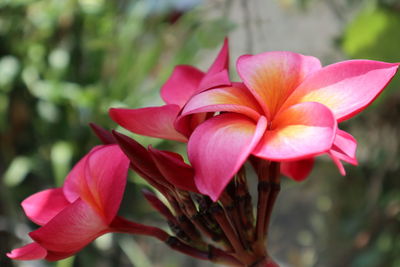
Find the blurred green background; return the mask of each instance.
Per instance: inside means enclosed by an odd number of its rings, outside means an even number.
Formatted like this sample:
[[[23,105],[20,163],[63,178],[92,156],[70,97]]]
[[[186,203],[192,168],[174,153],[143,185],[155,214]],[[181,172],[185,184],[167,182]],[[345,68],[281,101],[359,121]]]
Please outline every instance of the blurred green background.
[[[19,204],[26,197],[40,190],[60,185],[73,164],[94,145],[99,143],[88,127],[90,121],[109,129],[117,127],[106,115],[110,106],[139,107],[161,104],[159,89],[176,64],[193,64],[205,70],[216,54],[225,36],[230,37],[232,77],[237,77],[233,68],[236,58],[242,54],[262,52],[269,50],[291,50],[319,57],[325,65],[342,59],[361,58],[400,62],[400,0],[274,0],[203,0],[0,0],[0,266],[138,266],[213,266],[170,251],[165,245],[147,238],[121,235],[106,235],[89,246],[76,256],[57,263],[37,262],[11,262],[4,253],[27,242],[27,233],[37,227],[25,218]],[[398,74],[392,84],[376,102],[363,113],[341,126],[359,140],[358,157],[360,163],[358,167],[346,166],[349,175],[342,177],[327,158],[321,157],[309,180],[299,184],[285,179],[271,226],[270,252],[284,266],[307,266],[400,267],[400,80]],[[139,189],[145,184],[132,172],[120,214],[138,221],[167,228],[162,219],[144,201]],[[184,152],[184,146],[151,138],[138,137],[140,142]]]

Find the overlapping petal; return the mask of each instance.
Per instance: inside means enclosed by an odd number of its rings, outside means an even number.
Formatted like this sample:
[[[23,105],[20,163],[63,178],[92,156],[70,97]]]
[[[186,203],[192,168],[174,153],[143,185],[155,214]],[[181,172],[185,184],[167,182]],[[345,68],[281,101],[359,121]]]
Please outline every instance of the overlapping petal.
[[[9,257],[22,260],[29,260],[46,258],[48,260],[60,260],[76,253],[98,236],[111,231],[111,223],[115,218],[121,202],[126,182],[126,176],[130,161],[116,144],[95,147],[77,163],[69,174],[62,188],[48,189],[35,194],[23,201],[22,205],[28,217],[42,226],[29,234],[35,242],[15,250],[8,254]]]
[[[64,195],[62,188],[57,188],[55,189],[48,189],[37,193],[27,198],[22,202],[22,206],[27,217],[34,222],[39,225],[44,225],[49,221],[67,206],[70,204]]]
[[[228,70],[225,69],[218,73],[205,75],[205,76],[200,83],[196,92],[197,93],[204,91],[208,89],[223,86],[227,86],[231,85],[231,83]]]
[[[73,203],[76,199],[81,198],[91,205],[100,214],[105,217],[108,224],[114,218],[120,204],[125,187],[126,179],[126,175],[129,165],[128,159],[117,145],[108,145],[104,146],[98,146],[94,148],[83,158],[77,163],[67,177],[63,187],[64,193],[69,202]]]
[[[31,238],[41,246],[47,250],[58,251],[65,253],[69,252],[74,253],[81,249],[100,235],[106,233],[108,230],[108,226],[102,217],[88,204],[84,200],[78,199],[62,211],[45,225],[38,229],[30,233]]]
[[[188,143],[188,155],[193,167],[196,171],[195,175],[195,179],[197,187],[201,193],[208,195],[215,201],[219,196],[222,191],[247,158],[257,144],[266,129],[267,123],[265,117],[260,117],[257,124],[245,116],[232,113],[225,113],[208,120],[195,129]]]
[[[270,121],[288,97],[305,78],[312,73],[321,68],[321,65],[318,59],[310,56],[304,56],[296,53],[288,52],[268,52],[252,56],[248,55],[241,56],[237,62],[237,69],[241,78],[249,89],[254,95],[262,106],[266,113]]]
[[[306,158],[326,152],[331,148],[336,132],[337,123],[331,111],[323,105],[318,103],[308,102],[295,105],[279,113],[272,123],[271,128],[267,130],[253,154],[262,158],[279,161],[284,160],[297,160]]]
[[[86,172],[86,178],[88,186],[94,201],[101,211],[105,219],[106,223],[110,223],[114,217],[115,217],[121,203],[126,183],[126,176],[129,166],[129,160],[117,145],[110,145],[108,146],[103,146],[94,152],[90,153],[87,159]]]
[[[283,108],[288,107],[296,103],[305,102],[318,102],[323,104],[333,111],[336,119],[340,122],[347,119],[358,113],[371,103],[381,92],[395,74],[399,65],[395,64],[368,60],[350,60],[330,65],[323,68],[309,76],[293,93],[286,102]]]
[[[261,114],[263,114],[262,110],[257,101],[249,91],[248,89],[240,84],[236,84],[236,87],[227,87],[212,89],[193,96],[187,103],[182,112],[181,116],[178,120],[187,115],[190,114],[202,112],[218,112],[225,111],[243,114],[256,121],[257,121]]]
[[[84,198],[92,202],[92,197],[87,183],[85,167],[86,169],[86,162],[88,157],[90,153],[92,153],[101,148],[101,146],[95,147],[87,154],[81,159],[75,165],[69,173],[66,178],[64,184],[62,188],[65,196],[70,203],[71,203],[80,198]]]
[[[165,84],[162,86],[160,94],[165,103],[177,105],[182,108],[187,101],[194,93],[197,89],[199,85],[205,74],[201,71],[191,66],[185,65],[181,65],[174,68],[173,72]]]
[[[110,117],[117,123],[128,130],[138,134],[153,137],[168,139],[177,141],[186,142],[187,138],[177,131],[174,127],[174,122],[180,110],[179,105],[169,104],[159,107],[152,107],[136,109],[111,108],[109,112]]]
[[[341,174],[343,175],[347,174],[341,161],[344,161],[353,165],[357,165],[358,163],[356,158],[356,154],[357,142],[353,136],[346,132],[341,130],[338,130],[332,147],[328,153],[328,154],[332,159],[337,166]]]

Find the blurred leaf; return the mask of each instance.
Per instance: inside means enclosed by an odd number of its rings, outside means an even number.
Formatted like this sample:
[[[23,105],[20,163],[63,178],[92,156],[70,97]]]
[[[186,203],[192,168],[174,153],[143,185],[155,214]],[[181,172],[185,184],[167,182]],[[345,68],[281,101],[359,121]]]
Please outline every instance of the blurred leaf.
[[[399,47],[400,43],[400,36],[399,32],[400,26],[400,12],[382,8],[367,7],[349,24],[344,35],[343,46],[344,51],[353,58],[364,58],[377,60],[390,61],[399,61],[400,57],[400,51]]]
[[[56,267],[73,267],[73,265],[75,257],[74,256],[61,260],[57,262],[56,263]]]
[[[4,175],[4,183],[8,186],[13,187],[18,185],[24,180],[26,176],[30,171],[32,167],[32,163],[30,158],[25,156],[21,156],[14,158]]]
[[[67,142],[63,141],[58,141],[60,142],[55,143],[52,148],[51,151],[51,161],[55,176],[55,182],[56,186],[60,186],[63,184],[64,180],[70,169],[73,152],[71,144]]]
[[[143,251],[143,249],[131,238],[121,238],[118,243],[127,256],[133,266],[148,267],[152,267],[153,265],[150,260]]]
[[[224,38],[228,35],[228,32],[235,28],[235,24],[225,19],[220,18],[207,22],[209,23],[203,23],[197,31],[196,36],[198,39],[201,47],[209,48],[218,46],[222,43]]]
[[[15,77],[18,72],[19,68],[19,62],[15,57],[11,56],[6,56],[0,59],[0,90],[4,90],[5,89],[4,85],[5,85],[11,82]]]
[[[369,5],[361,11],[357,17],[348,25],[343,38],[342,48],[351,58],[377,60],[391,62],[400,62],[400,12],[395,10],[388,9],[373,5]],[[376,106],[385,101],[387,95],[395,91],[391,88],[400,88],[400,75],[397,74],[387,89],[383,93],[372,105]]]

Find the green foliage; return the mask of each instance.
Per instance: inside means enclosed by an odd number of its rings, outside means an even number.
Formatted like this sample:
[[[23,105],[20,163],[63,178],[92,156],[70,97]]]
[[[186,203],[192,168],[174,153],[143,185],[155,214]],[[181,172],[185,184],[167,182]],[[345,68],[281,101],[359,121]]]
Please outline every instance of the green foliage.
[[[399,12],[397,11],[385,8],[376,8],[372,6],[369,6],[361,11],[359,15],[349,24],[344,35],[343,46],[344,51],[350,56],[354,58],[365,58],[386,61],[395,61],[400,59],[399,47],[400,41],[400,36],[399,32],[400,24],[400,19]]]
[[[0,215],[7,219],[10,234],[15,235],[17,230],[11,223],[17,211],[21,212],[18,203],[26,197],[42,189],[61,185],[72,165],[94,145],[100,143],[89,130],[88,123],[94,122],[109,129],[117,126],[107,116],[108,108],[115,106],[137,107],[161,104],[158,90],[177,64],[193,64],[201,58],[204,48],[217,50],[233,25],[224,19],[204,19],[207,8],[195,5],[201,1],[182,1],[118,0],[114,1],[98,0],[18,0],[4,1],[0,3]],[[137,177],[128,185],[128,191],[135,194],[129,201],[137,200],[138,205],[125,205],[123,212],[140,216],[142,210],[149,209],[140,200],[140,194],[136,189]],[[87,266],[86,261],[95,262],[97,252],[89,252],[78,255],[74,262]],[[22,243],[15,240],[7,248],[0,246],[0,255]],[[142,137],[140,141],[156,144],[161,141]],[[1,257],[0,266],[8,266],[11,262]],[[73,260],[58,263],[59,266],[72,266]],[[111,266],[119,266],[118,259],[116,263],[109,262]],[[159,144],[166,147],[171,145]]]
[[[344,51],[352,58],[378,60],[390,62],[400,62],[400,54],[399,50],[400,38],[399,30],[400,26],[400,15],[398,10],[389,8],[387,6],[373,5],[372,4],[366,6],[348,26],[344,34],[342,46]],[[391,83],[388,89],[384,93],[373,105],[377,105],[384,101],[389,94],[400,87],[400,79],[398,75]]]

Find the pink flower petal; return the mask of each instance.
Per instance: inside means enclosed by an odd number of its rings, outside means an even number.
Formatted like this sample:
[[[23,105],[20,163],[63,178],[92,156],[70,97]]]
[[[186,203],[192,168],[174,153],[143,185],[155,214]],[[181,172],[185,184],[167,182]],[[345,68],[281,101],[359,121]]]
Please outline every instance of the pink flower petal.
[[[165,179],[167,179],[171,184],[180,189],[198,193],[198,190],[195,184],[194,179],[194,171],[192,167],[184,162],[182,158],[179,154],[172,155],[171,152],[163,151],[155,149],[150,146],[149,151],[160,172],[161,172]]]
[[[328,151],[331,147],[335,136],[337,124],[335,119],[331,111],[323,105],[318,103],[307,102],[295,105],[279,113],[272,123],[271,129],[266,131],[258,146],[253,153],[256,156],[270,160],[280,161],[285,160],[298,160],[314,156]]]
[[[309,175],[313,168],[314,164],[314,158],[310,158],[301,160],[293,161],[287,161],[281,162],[281,170],[282,174],[296,181],[302,181],[306,179]]]
[[[62,188],[58,188],[54,189],[50,189],[39,192],[27,198],[22,202],[22,206],[27,217],[34,222],[39,225],[44,225],[66,207],[70,204],[64,195]]]
[[[214,113],[195,113],[193,114],[189,114],[184,116],[180,116],[175,120],[174,125],[175,129],[179,132],[186,136],[188,138],[190,137],[192,133],[197,127],[199,125],[207,119],[212,117]]]
[[[94,201],[99,209],[105,217],[106,223],[110,223],[116,215],[120,205],[124,193],[129,165],[129,160],[121,150],[118,145],[108,145],[102,147],[89,154],[86,165],[86,177],[87,183]]]
[[[356,153],[357,143],[356,139],[353,136],[346,132],[338,129],[336,135],[331,151],[333,151],[337,157],[351,164],[356,165],[357,165]]]
[[[199,85],[197,91],[196,89],[196,93],[199,93],[208,89],[217,87],[226,86],[230,86],[231,82],[229,78],[229,74],[228,70],[222,70],[221,72],[213,74],[209,74],[204,77]]]
[[[112,119],[120,125],[128,130],[138,134],[153,137],[161,138],[178,141],[185,142],[188,140],[184,136],[175,130],[174,126],[174,122],[177,116],[180,111],[180,107],[177,105],[172,104],[159,107],[152,107],[136,109],[118,109],[114,108],[110,109],[109,114]]]
[[[180,117],[178,117],[178,122],[184,116],[190,114],[204,112],[217,112],[226,111],[233,112],[245,115],[254,120],[257,121],[259,117],[263,112],[257,101],[248,90],[247,88],[239,84],[236,84],[237,87],[227,87],[212,89],[193,96],[186,105],[183,110]]]
[[[75,165],[69,173],[66,178],[63,187],[63,191],[65,196],[67,200],[71,203],[80,198],[84,196],[89,199],[91,198],[90,190],[89,190],[86,178],[85,167],[86,169],[86,162],[88,157],[90,153],[101,148],[101,146],[96,146],[87,154],[80,160]]]
[[[45,225],[42,227],[30,233],[31,238],[37,242],[41,246],[47,250],[65,253],[74,253],[84,247],[99,236],[109,231],[110,231],[106,223],[91,206],[79,198],[73,203],[62,211]]]
[[[167,104],[174,104],[182,108],[190,97],[196,92],[198,92],[218,86],[226,85],[230,84],[228,69],[229,62],[228,47],[228,40],[225,38],[224,44],[219,53],[216,59],[206,74],[199,70],[191,66],[185,65],[176,66],[170,77],[161,89],[161,96]]]
[[[215,60],[208,70],[207,72],[208,76],[210,74],[215,74],[220,72],[229,68],[229,42],[227,38],[225,38],[224,41],[223,45],[220,50]]]
[[[188,153],[190,161],[195,171],[195,179],[197,187],[201,193],[209,195],[215,202],[225,187],[247,158],[254,148],[263,134],[266,128],[266,121],[265,117],[261,117],[256,125],[253,121],[242,115],[231,113],[225,113],[217,116],[206,121],[198,127],[196,129],[189,140],[188,147]]]
[[[205,74],[201,71],[191,66],[185,65],[179,65],[174,68],[173,72],[170,77],[167,81],[163,86],[160,93],[163,100],[168,104],[174,104],[182,108],[187,101],[194,93],[197,89],[199,85]]]
[[[10,258],[16,260],[36,260],[43,259],[46,257],[47,253],[46,249],[45,249],[38,244],[34,242],[26,245],[20,248],[15,249],[11,251],[12,252],[5,254]]]
[[[106,222],[110,222],[115,216],[121,202],[126,182],[127,171],[129,166],[129,160],[117,145],[102,145],[94,148],[83,158],[77,163],[67,177],[63,187],[64,193],[69,202],[72,202],[79,198],[83,199],[87,203],[91,205],[100,215],[104,216]]]
[[[241,56],[237,62],[237,69],[240,76],[246,85],[257,99],[265,111],[270,121],[278,111],[281,106],[298,85],[310,74],[321,68],[321,64],[317,58],[302,55],[290,52],[268,52],[252,56],[250,55]]]
[[[213,63],[210,67],[202,80],[197,88],[196,93],[198,93],[208,89],[223,86],[230,86],[231,84],[229,77],[229,43],[227,38],[225,38],[224,43],[217,57]]]
[[[394,64],[376,61],[364,60],[351,60],[330,65],[325,67],[309,76],[293,93],[287,101],[284,106],[287,107],[295,103],[304,102],[319,102],[330,108],[339,122],[348,119],[364,109],[378,96],[396,73],[399,64]]]
[[[346,172],[343,165],[340,160],[342,160],[349,163],[353,165],[357,165],[358,163],[356,157],[356,152],[357,142],[353,136],[346,132],[341,130],[338,130],[332,147],[328,153],[328,154],[332,159],[337,166],[341,174],[344,176]]]

